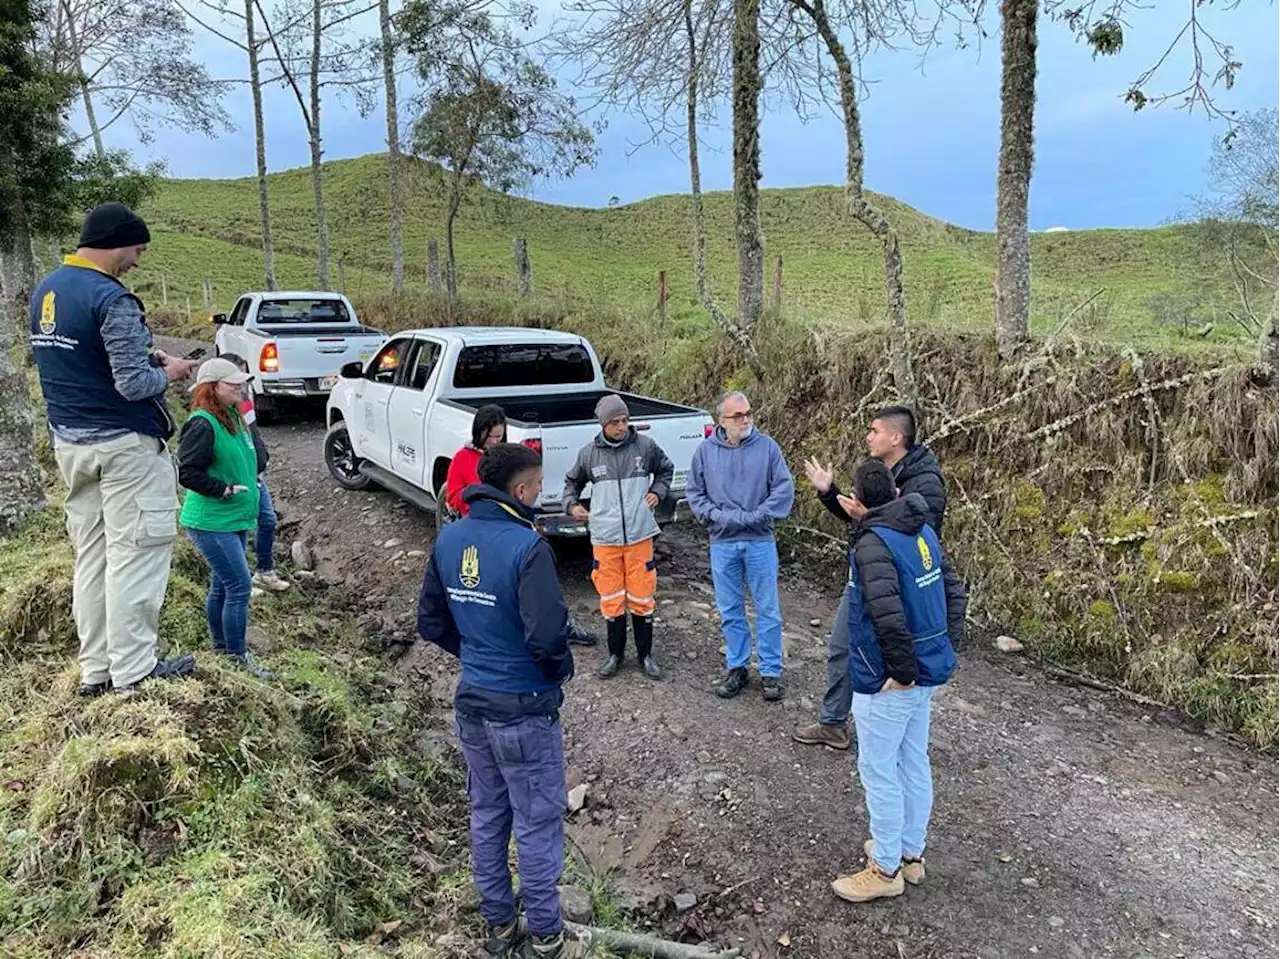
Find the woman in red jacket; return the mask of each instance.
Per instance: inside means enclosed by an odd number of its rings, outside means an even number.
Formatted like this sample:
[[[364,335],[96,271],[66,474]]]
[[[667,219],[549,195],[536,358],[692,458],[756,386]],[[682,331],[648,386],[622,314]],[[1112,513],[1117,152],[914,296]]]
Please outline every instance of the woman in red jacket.
[[[462,495],[466,488],[479,482],[478,465],[485,451],[494,446],[506,442],[506,418],[503,409],[496,405],[486,405],[478,409],[473,420],[471,443],[456,452],[450,465],[446,480],[446,502],[453,514],[464,516],[470,511]],[[599,641],[597,636],[579,626],[570,615],[568,622],[570,642],[577,645],[594,646]]]

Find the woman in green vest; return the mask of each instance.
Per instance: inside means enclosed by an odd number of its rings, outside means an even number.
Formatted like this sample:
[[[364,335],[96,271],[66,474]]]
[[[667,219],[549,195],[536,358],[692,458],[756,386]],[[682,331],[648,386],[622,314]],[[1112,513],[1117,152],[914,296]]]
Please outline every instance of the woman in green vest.
[[[217,358],[202,363],[196,378],[189,417],[182,429],[178,452],[178,480],[186,492],[180,520],[197,548],[211,567],[210,587],[206,602],[206,613],[215,651],[228,656],[259,678],[272,679],[272,675],[252,660],[245,641],[252,580],[246,554],[247,534],[257,526],[259,507],[256,452],[251,432],[237,409],[249,377],[228,360]]]

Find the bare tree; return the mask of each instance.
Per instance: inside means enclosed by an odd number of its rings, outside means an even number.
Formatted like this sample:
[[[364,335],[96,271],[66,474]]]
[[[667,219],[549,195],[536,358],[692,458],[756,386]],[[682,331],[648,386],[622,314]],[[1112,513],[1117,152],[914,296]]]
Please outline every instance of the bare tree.
[[[744,335],[754,338],[764,301],[764,249],[759,217],[760,145],[759,104],[763,83],[760,67],[760,0],[733,0],[734,15],[732,37],[733,86],[732,91],[733,125],[733,182],[735,227],[739,256],[739,300],[738,325]]]
[[[97,154],[106,152],[103,133],[127,116],[143,141],[149,140],[159,124],[212,136],[231,125],[221,102],[228,85],[211,77],[205,66],[193,57],[191,24],[175,0],[115,0],[109,4],[88,0],[55,0],[39,26],[38,50],[53,72],[73,77],[84,109],[88,133],[72,139],[75,145],[90,139]],[[97,105],[106,105],[107,113],[100,117]]]
[[[282,81],[292,90],[308,133],[313,200],[315,209],[317,278],[321,289],[330,289],[330,245],[323,186],[323,153],[321,123],[322,88],[335,83],[344,91],[354,95],[361,115],[367,115],[372,110],[372,89],[377,77],[365,70],[366,46],[360,39],[353,39],[345,29],[351,21],[376,8],[359,0],[296,0],[279,5],[274,19],[280,26],[274,29],[259,0],[255,0],[267,36],[276,57],[268,64],[279,70]]]
[[[995,324],[998,351],[1005,357],[1015,352],[1029,339],[1030,277],[1031,272],[1028,221],[1029,193],[1034,153],[1033,126],[1035,94],[1038,0],[1003,0],[1001,7],[1002,29],[1001,140],[998,163],[996,235],[997,253]]]
[[[404,205],[403,163],[399,135],[399,114],[396,72],[396,42],[390,8],[390,0],[379,0],[380,44],[385,99],[388,157],[388,199],[390,219],[390,237],[392,257],[392,290],[397,293],[403,291],[404,279],[403,229]]]

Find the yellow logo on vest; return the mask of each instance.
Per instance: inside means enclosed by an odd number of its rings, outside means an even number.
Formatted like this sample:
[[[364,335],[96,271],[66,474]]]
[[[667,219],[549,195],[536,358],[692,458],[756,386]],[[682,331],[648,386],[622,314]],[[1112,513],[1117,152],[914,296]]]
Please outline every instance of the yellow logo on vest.
[[[917,539],[917,544],[920,554],[924,570],[929,571],[933,569],[934,561],[927,543],[923,537],[919,536]]]
[[[475,545],[470,545],[464,549],[461,560],[460,573],[460,582],[468,589],[475,589],[480,581],[480,571],[478,550]]]
[[[43,296],[41,307],[41,315],[39,325],[40,331],[45,335],[51,335],[56,329],[56,320],[55,291],[49,291]]]

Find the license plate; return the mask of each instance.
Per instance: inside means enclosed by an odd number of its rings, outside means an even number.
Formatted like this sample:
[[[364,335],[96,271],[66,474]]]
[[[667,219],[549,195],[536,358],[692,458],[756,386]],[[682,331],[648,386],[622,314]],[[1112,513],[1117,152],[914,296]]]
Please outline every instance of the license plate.
[[[682,488],[686,486],[688,473],[687,471],[679,471],[674,474],[672,486],[678,488]]]
[[[337,383],[338,377],[334,375],[324,377],[320,381],[320,389],[326,391],[331,391]]]

